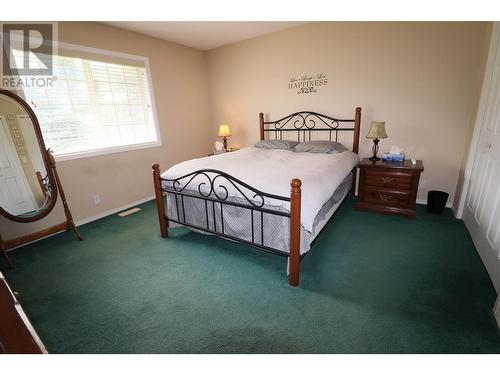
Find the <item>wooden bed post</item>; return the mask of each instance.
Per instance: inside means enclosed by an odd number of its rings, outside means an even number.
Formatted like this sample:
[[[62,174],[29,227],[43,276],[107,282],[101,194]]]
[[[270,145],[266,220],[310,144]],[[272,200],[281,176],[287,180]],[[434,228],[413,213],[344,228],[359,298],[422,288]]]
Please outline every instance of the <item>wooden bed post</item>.
[[[153,172],[154,188],[155,192],[157,208],[158,216],[160,227],[160,231],[161,237],[165,238],[168,237],[167,221],[166,218],[167,218],[165,210],[164,197],[161,188],[160,175],[159,164],[156,163],[152,165]]]
[[[263,113],[259,113],[259,117],[260,131],[260,140],[264,140],[264,115]]]
[[[356,109],[355,116],[354,130],[353,147],[353,152],[357,154],[358,154],[359,150],[360,127],[361,125],[361,107],[357,107]],[[353,176],[352,177],[352,187],[351,191],[354,196],[356,192],[357,171],[357,167],[355,167],[352,172]]]
[[[292,286],[298,286],[299,282],[299,273],[300,251],[300,228],[301,206],[301,179],[293,179],[291,182],[290,219],[290,245],[289,268],[289,284]]]

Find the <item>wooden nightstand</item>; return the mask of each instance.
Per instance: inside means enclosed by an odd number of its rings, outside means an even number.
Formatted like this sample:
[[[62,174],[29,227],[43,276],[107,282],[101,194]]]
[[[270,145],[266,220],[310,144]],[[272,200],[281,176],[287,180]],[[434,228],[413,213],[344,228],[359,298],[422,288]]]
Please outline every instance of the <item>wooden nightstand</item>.
[[[356,206],[357,210],[370,210],[382,213],[398,214],[403,215],[409,218],[416,218],[416,212],[415,207],[420,175],[424,169],[423,164],[421,160],[417,160],[416,165],[412,165],[411,160],[405,160],[404,163],[386,163],[381,161],[375,162],[370,161],[368,158],[364,158],[359,164],[360,172],[360,178],[358,190],[358,200]]]

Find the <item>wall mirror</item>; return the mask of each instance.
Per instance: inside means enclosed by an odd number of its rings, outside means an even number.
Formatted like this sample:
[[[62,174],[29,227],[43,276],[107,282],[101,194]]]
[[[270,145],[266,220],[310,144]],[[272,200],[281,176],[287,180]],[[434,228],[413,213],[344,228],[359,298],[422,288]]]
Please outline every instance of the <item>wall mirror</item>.
[[[66,216],[66,222],[52,228],[8,241],[3,241],[0,233],[0,249],[11,264],[6,252],[9,249],[37,239],[62,229],[74,229],[79,239],[81,238],[71,216],[57,172],[54,159],[49,150],[46,149],[39,123],[35,114],[29,105],[20,97],[12,92],[0,89],[0,215],[14,222],[27,223],[39,220],[48,215],[54,207],[59,193],[62,200]]]

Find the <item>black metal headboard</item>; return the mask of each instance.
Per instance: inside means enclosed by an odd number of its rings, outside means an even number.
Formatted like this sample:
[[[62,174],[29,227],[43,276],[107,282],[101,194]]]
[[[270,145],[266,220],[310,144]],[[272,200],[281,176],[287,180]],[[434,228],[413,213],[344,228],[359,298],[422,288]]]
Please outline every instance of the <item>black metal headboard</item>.
[[[329,141],[338,141],[338,132],[353,131],[354,133],[352,151],[358,154],[361,114],[361,107],[356,107],[354,119],[338,119],[315,112],[307,111],[296,112],[275,121],[264,121],[264,117],[263,113],[259,113],[260,131],[260,136],[261,140],[266,139],[266,133],[275,137],[272,139],[278,139],[282,140],[284,133],[296,132],[298,142],[311,140],[312,133],[317,131],[328,132]]]

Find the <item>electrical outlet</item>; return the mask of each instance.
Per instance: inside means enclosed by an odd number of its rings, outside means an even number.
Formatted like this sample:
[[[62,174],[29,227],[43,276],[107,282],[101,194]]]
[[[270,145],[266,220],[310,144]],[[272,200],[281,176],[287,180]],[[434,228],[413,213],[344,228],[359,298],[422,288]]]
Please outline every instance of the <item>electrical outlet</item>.
[[[425,179],[421,178],[420,177],[418,188],[421,189],[425,189],[426,187],[426,183]]]
[[[93,196],[94,200],[95,205],[96,204],[100,204],[101,202],[101,198],[99,194],[97,194]]]

